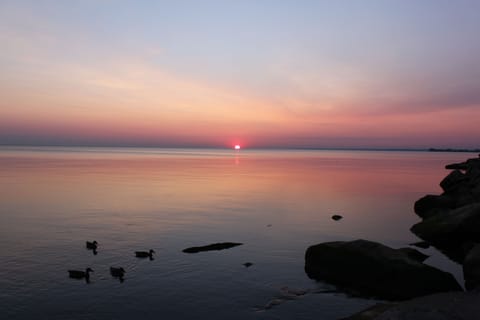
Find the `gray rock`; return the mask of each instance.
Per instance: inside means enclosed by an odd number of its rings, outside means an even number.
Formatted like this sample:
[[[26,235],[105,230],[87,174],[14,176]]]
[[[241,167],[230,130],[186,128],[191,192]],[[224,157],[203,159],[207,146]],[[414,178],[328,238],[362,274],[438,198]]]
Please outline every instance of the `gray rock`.
[[[418,247],[424,249],[426,249],[430,247],[430,244],[428,242],[424,241],[418,241],[420,242],[411,243],[410,245]]]
[[[472,290],[480,286],[480,244],[476,244],[468,253],[465,258],[463,266],[463,270],[465,282],[465,286],[467,290]]]
[[[305,271],[309,277],[320,281],[324,281],[341,287],[347,292],[354,295],[369,297],[375,297],[388,300],[403,300],[437,292],[463,290],[451,274],[422,263],[416,259],[412,259],[405,251],[390,248],[381,244],[364,240],[357,240],[348,242],[328,242],[309,247],[306,252],[305,259]]]
[[[395,304],[379,304],[369,308],[342,320],[453,320],[478,320],[480,312],[480,303],[479,305],[480,295],[478,292],[451,292],[447,293],[439,293],[413,299]]]

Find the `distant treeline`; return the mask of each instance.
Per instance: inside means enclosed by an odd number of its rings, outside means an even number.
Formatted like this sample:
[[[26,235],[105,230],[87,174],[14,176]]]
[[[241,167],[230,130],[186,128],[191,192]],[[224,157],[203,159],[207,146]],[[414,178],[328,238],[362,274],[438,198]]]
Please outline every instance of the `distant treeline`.
[[[462,149],[444,148],[431,148],[427,150],[433,152],[480,152],[480,149]]]

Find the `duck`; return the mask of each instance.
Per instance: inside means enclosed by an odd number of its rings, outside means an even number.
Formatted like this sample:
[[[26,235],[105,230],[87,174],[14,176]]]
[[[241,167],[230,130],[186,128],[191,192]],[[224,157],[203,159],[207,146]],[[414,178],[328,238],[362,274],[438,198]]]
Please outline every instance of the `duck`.
[[[123,280],[124,274],[127,272],[121,267],[110,267],[110,273],[113,277],[118,278],[122,283],[124,279]]]
[[[153,258],[153,253],[155,253],[156,252],[152,249],[151,248],[148,252],[144,251],[137,251],[135,252],[135,256],[139,258],[145,258],[149,257],[151,261]]]
[[[69,276],[70,278],[81,279],[85,279],[88,283],[89,281],[90,276],[89,273],[91,272],[95,272],[90,268],[86,268],[86,270],[85,271],[75,270],[68,270]]]
[[[86,248],[90,250],[93,250],[94,255],[98,254],[97,253],[97,250],[98,242],[94,240],[93,242],[87,241],[86,242]]]
[[[93,250],[97,249],[98,243],[98,242],[94,240],[93,242],[87,241],[86,242],[86,248],[89,249],[93,249]]]

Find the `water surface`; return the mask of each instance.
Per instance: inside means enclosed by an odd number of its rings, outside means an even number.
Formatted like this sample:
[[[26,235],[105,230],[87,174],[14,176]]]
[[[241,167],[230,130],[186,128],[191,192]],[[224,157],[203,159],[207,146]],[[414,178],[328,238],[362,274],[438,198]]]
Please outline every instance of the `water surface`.
[[[418,220],[412,209],[415,200],[427,193],[440,193],[439,182],[446,175],[445,164],[464,160],[473,155],[462,153],[351,151],[270,151],[185,149],[45,148],[3,147],[0,152],[0,312],[5,319],[130,319],[140,317],[144,319],[338,319],[370,305],[375,301],[348,297],[340,293],[322,292],[332,287],[309,279],[304,272],[304,252],[309,245],[334,240],[368,239],[399,247],[418,240],[408,229]],[[183,248],[224,241],[241,242],[245,245],[222,251],[185,254]],[[461,281],[460,268],[432,249],[428,249],[432,257],[426,262],[453,273]],[[94,268],[90,283],[67,278],[67,269]],[[127,272],[124,283],[110,277],[109,266],[122,266]],[[153,248],[157,253],[153,261],[137,259],[132,252]],[[100,244],[97,256],[85,249],[85,240],[97,240]],[[295,298],[287,292],[304,289],[308,293]],[[341,214],[345,218],[338,222],[331,220],[331,214]],[[252,268],[243,267],[244,262],[253,262]]]

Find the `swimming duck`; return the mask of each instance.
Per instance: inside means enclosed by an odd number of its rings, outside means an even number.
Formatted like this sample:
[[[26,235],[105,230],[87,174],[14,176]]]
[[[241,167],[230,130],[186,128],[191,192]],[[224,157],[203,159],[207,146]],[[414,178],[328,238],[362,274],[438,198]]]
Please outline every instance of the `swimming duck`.
[[[95,272],[90,268],[86,268],[86,270],[85,271],[75,270],[68,270],[69,276],[70,278],[81,279],[86,279],[87,283],[88,282],[90,277],[89,273],[91,272]]]
[[[91,241],[86,241],[86,248],[90,250],[93,250],[93,252],[96,256],[97,253],[97,249],[98,243],[97,241],[89,242]]]
[[[152,261],[153,257],[153,253],[155,253],[156,252],[152,249],[151,248],[148,252],[144,251],[137,251],[135,252],[135,256],[141,258],[145,258],[149,257]]]
[[[86,241],[86,248],[89,249],[97,249],[98,243],[97,241],[89,242],[91,241]]]
[[[118,278],[122,283],[123,281],[124,274],[127,272],[121,267],[118,268],[114,267],[110,267],[110,273],[113,277]]]

